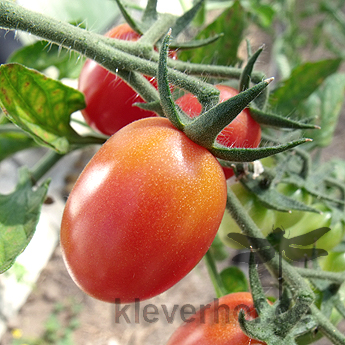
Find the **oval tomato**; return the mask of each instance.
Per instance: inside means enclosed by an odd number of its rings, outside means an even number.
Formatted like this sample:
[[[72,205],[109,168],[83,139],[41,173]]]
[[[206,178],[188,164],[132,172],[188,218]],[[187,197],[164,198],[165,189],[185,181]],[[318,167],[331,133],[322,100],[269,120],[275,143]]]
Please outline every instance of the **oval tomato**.
[[[227,127],[223,129],[216,139],[218,143],[228,147],[232,147],[255,148],[259,146],[261,139],[261,126],[252,118],[248,109],[244,109]],[[176,100],[176,104],[191,118],[194,118],[200,115],[202,108],[196,97],[192,94],[188,93]],[[219,100],[220,103],[225,101],[237,95],[238,91],[232,87],[224,85],[214,85],[220,91]],[[223,168],[227,179],[228,178],[234,175],[232,168]]]
[[[173,126],[168,119],[156,117],[136,121],[121,129],[105,143],[87,165],[77,181],[68,199],[63,215],[61,229],[61,243],[64,260],[73,279],[83,291],[96,298],[104,301],[113,302],[117,299],[124,303],[133,302],[136,298],[143,300],[161,293],[171,287],[187,274],[202,258],[210,246],[216,234],[225,209],[227,193],[226,182],[222,169],[215,157],[204,148],[194,143],[184,134]]]
[[[236,183],[230,186],[230,187],[237,197],[254,222],[262,232],[265,237],[271,232],[273,227],[275,223],[275,213],[274,211],[263,206],[253,193],[251,193],[243,187],[241,183]],[[219,237],[223,243],[229,247],[236,249],[244,249],[241,245],[230,239],[227,235],[231,232],[243,233],[242,231],[236,222],[226,210],[223,217],[218,233]]]
[[[256,318],[257,314],[253,304],[252,295],[247,292],[239,292],[230,294],[217,299],[210,303],[193,315],[173,333],[167,344],[168,345],[257,345],[266,343],[250,338],[244,334],[238,322],[238,315],[240,310],[243,309],[246,315],[246,319],[250,320]]]
[[[87,107],[81,111],[86,122],[94,129],[106,135],[110,136],[126,125],[134,121],[142,118],[155,116],[155,113],[133,106],[135,102],[143,102],[143,100],[133,89],[120,78],[107,70],[92,60],[87,60],[84,65],[80,74],[78,88],[85,96],[85,100]],[[139,39],[140,35],[134,31],[127,23],[115,27],[105,34],[105,36],[118,39],[130,41],[135,41]],[[176,52],[171,52],[170,58],[176,58]],[[150,78],[154,86],[156,86],[156,82],[154,78]]]

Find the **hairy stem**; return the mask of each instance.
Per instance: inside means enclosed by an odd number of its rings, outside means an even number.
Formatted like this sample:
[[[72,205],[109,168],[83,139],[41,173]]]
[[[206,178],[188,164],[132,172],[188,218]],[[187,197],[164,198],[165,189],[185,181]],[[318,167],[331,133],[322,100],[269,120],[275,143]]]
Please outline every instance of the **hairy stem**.
[[[155,53],[151,48],[144,50],[147,56],[143,57],[138,51],[143,48],[143,43],[139,42],[125,42],[115,39],[111,40],[108,38],[57,20],[53,18],[31,11],[20,6],[11,1],[5,0],[0,0],[0,27],[12,30],[19,30],[30,33],[34,35],[68,49],[76,51],[95,61],[112,72],[121,75],[121,71],[135,71],[148,76],[156,76],[157,72],[157,61],[154,57],[158,58],[158,53]],[[207,95],[214,93],[214,88],[210,85],[186,74],[185,71],[191,71],[189,64],[174,61],[170,59],[169,66],[177,64],[179,71],[172,68],[168,68],[168,75],[169,81],[181,88],[193,93],[200,99],[205,99]],[[171,24],[168,20],[166,32]]]
[[[205,254],[204,258],[211,281],[214,287],[217,298],[219,298],[225,295],[226,293],[220,276],[217,270],[215,262],[213,257],[210,251],[209,251]]]
[[[65,155],[58,154],[58,153],[52,150],[51,150],[47,152],[45,156],[39,160],[37,164],[31,169],[31,177],[35,184]]]
[[[345,276],[344,272],[328,272],[320,270],[315,270],[307,268],[296,267],[295,270],[302,276],[306,278],[318,279],[329,280],[333,282],[338,284],[342,284],[345,280]]]
[[[249,216],[231,189],[229,187],[228,189],[227,208],[231,215],[238,224],[244,234],[250,238],[248,238],[254,248],[260,248],[263,240],[265,239],[260,230]],[[284,260],[282,260],[281,265],[282,276],[289,285],[296,295],[303,290],[306,295],[314,296],[313,292],[305,281],[297,272],[297,271]],[[266,250],[257,251],[263,261],[271,272],[277,277],[279,276],[280,266],[278,255],[267,240],[267,245],[264,246],[272,249]],[[261,240],[257,242],[256,240]]]

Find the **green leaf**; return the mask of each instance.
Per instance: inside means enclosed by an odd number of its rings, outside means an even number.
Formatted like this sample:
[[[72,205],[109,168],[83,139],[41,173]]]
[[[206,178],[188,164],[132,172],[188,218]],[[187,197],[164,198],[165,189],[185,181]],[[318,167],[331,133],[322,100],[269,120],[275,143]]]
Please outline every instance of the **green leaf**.
[[[196,36],[196,40],[203,39],[223,33],[224,35],[217,40],[214,44],[201,48],[195,49],[192,51],[183,51],[180,55],[181,60],[197,63],[228,65],[235,65],[239,60],[237,54],[238,48],[243,38],[244,31],[247,26],[247,15],[239,1],[235,1],[233,5],[222,13],[217,19]]]
[[[19,169],[19,181],[15,191],[7,195],[0,195],[0,273],[2,273],[11,267],[17,257],[26,247],[30,241],[35,231],[38,221],[42,204],[45,199],[48,189],[49,181],[45,181],[42,185],[33,190],[33,184],[30,178],[29,171],[25,168]]]
[[[248,284],[245,274],[239,268],[235,266],[230,266],[232,267],[228,267],[221,271],[220,276],[227,294],[237,292],[249,291]]]
[[[0,104],[4,109],[6,116],[15,124],[31,135],[39,144],[52,148],[62,154],[67,153],[70,149],[70,144],[82,142],[83,138],[78,135],[72,128],[69,123],[71,114],[76,111],[85,107],[84,97],[82,93],[72,88],[68,87],[56,80],[50,79],[36,71],[17,64],[8,64],[0,66]]]
[[[84,60],[78,53],[51,44],[46,41],[39,41],[35,43],[27,46],[25,46],[21,49],[14,52],[7,61],[8,63],[12,63],[16,62],[39,71],[43,71],[51,66],[55,66],[59,71],[59,79],[66,78],[76,79],[79,76]]]
[[[0,126],[0,161],[13,154],[19,151],[33,147],[37,146],[36,142],[29,136],[24,132],[18,131],[18,129],[9,130],[5,132],[1,131],[2,127],[6,126]]]
[[[302,102],[308,98],[322,83],[328,76],[336,72],[341,62],[340,58],[339,59],[324,60],[316,62],[308,62],[298,66],[292,72],[289,78],[281,82],[280,87],[273,91],[271,94],[270,104],[274,107],[276,112],[288,114],[300,106]]]
[[[345,97],[345,74],[333,74],[327,78],[319,88],[308,98],[303,107],[307,115],[317,115],[317,119],[316,123],[321,127],[321,131],[307,131],[305,135],[313,139],[313,146],[324,147],[328,146],[331,142],[337,125],[339,116],[340,116]]]

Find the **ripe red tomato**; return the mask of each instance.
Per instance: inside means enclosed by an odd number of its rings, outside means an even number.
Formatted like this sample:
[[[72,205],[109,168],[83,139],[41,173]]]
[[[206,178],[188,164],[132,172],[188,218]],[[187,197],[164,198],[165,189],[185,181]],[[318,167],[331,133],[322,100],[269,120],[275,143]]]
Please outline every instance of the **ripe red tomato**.
[[[84,65],[80,74],[78,89],[84,93],[87,107],[81,111],[86,122],[94,129],[106,135],[112,135],[120,129],[130,123],[141,118],[156,116],[155,113],[133,106],[133,103],[144,101],[133,89],[120,78],[110,72],[92,60],[87,60]],[[115,27],[104,35],[108,37],[131,41],[135,41],[139,39],[140,35],[134,31],[127,23]],[[171,52],[170,57],[176,59],[176,52]],[[152,84],[156,87],[156,80],[150,77]]]
[[[259,146],[261,139],[261,126],[252,118],[248,109],[244,109],[217,137],[217,141],[218,143],[228,147],[232,147],[255,148]],[[180,107],[190,118],[194,118],[200,115],[202,108],[196,97],[192,94],[188,93],[176,100],[176,102]],[[220,91],[219,102],[223,102],[238,94],[238,91],[232,87],[224,85],[214,85]],[[227,179],[234,175],[233,170],[230,168],[223,168]]]
[[[133,302],[136,298],[143,300],[159,294],[171,287],[187,274],[202,258],[210,246],[216,234],[225,209],[227,192],[225,178],[220,165],[214,156],[205,149],[191,141],[187,136],[173,126],[167,118],[154,117],[133,122],[116,133],[104,144],[84,169],[74,187],[67,201],[62,220],[61,231],[61,243],[64,259],[71,276],[83,291],[96,298],[105,301],[114,302],[117,297],[124,303]]]
[[[266,344],[260,341],[252,339],[245,335],[241,329],[238,322],[238,315],[240,310],[243,309],[248,320],[253,319],[257,317],[251,294],[247,292],[231,293],[218,299],[213,302],[208,304],[191,317],[174,332],[166,345],[251,345]]]

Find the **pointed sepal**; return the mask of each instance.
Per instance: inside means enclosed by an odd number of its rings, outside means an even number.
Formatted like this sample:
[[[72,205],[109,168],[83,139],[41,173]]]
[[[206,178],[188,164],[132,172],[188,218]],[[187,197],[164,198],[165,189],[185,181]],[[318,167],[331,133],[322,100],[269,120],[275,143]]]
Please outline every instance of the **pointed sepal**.
[[[281,116],[277,114],[272,113],[261,110],[254,106],[250,106],[250,112],[251,116],[254,120],[262,125],[266,125],[266,126],[279,128],[298,129],[320,129],[320,127],[316,125],[305,122],[293,120],[286,117]]]
[[[226,101],[220,103],[203,113],[186,126],[184,131],[187,136],[192,140],[205,148],[210,149],[214,146],[215,141],[220,132],[235,119],[240,112],[247,107],[249,103],[259,95],[273,80],[273,78],[269,78],[247,90],[242,92]]]

